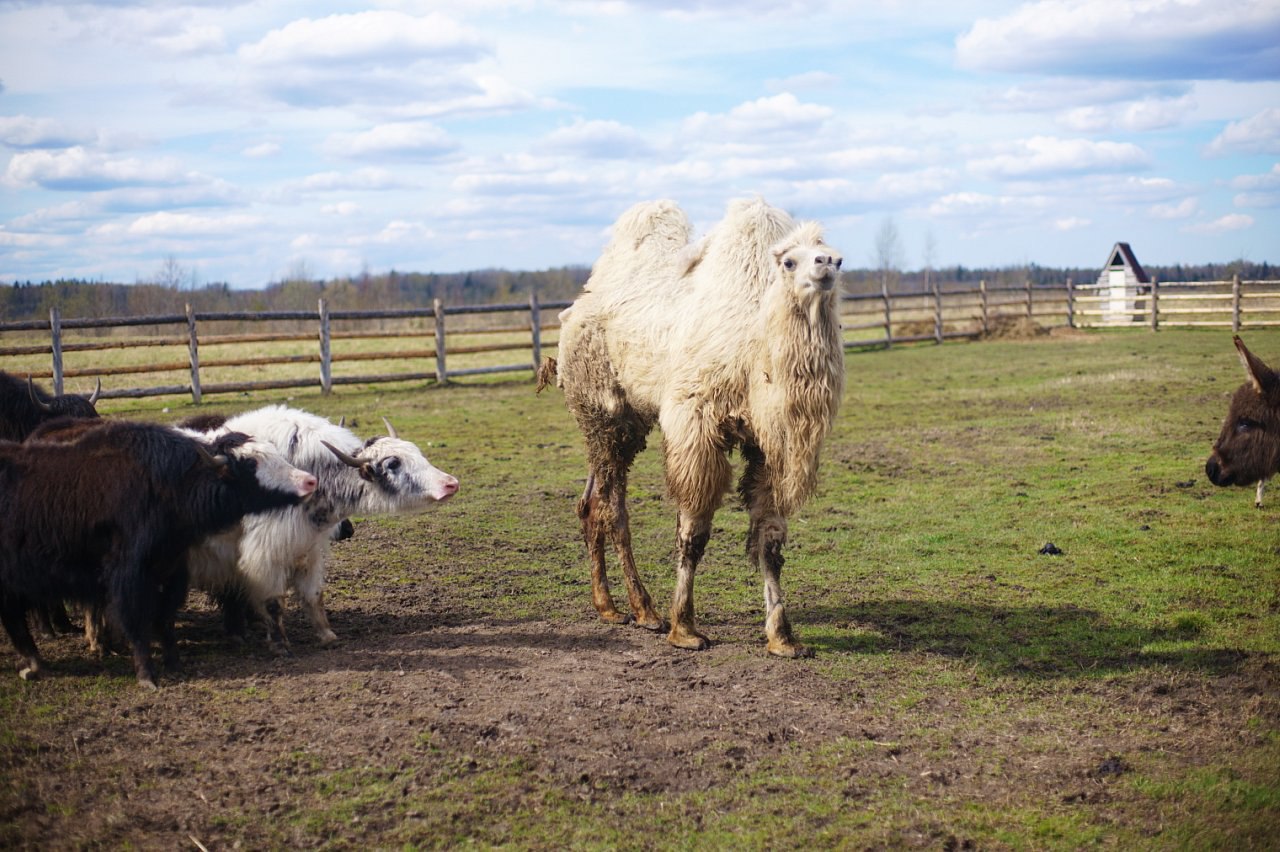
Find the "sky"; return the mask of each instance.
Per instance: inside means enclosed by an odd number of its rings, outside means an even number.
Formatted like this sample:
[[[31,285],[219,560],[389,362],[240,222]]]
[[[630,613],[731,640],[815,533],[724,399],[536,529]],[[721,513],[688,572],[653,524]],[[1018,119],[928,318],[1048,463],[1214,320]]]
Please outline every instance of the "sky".
[[[1101,267],[1116,241],[1128,241],[1144,265],[1280,260],[1280,0],[977,0],[791,0],[529,0],[162,2],[31,3],[0,0],[0,282],[71,278],[129,283],[182,274],[188,284],[256,288],[284,279],[501,268],[527,270],[593,263],[618,216],[635,202],[667,197],[681,204],[700,233],[714,225],[732,198],[758,195],[802,219],[817,219],[851,267],[879,265],[887,229],[898,235],[894,264],[905,269],[1021,265]]]

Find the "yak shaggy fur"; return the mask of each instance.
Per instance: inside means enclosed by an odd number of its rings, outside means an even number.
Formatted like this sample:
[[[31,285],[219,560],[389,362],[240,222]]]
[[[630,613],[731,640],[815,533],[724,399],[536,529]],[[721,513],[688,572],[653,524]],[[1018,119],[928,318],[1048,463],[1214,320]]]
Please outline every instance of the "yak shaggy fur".
[[[736,447],[747,464],[738,488],[750,515],[747,551],[764,575],[768,650],[783,657],[807,653],[792,637],[782,606],[779,578],[787,519],[816,488],[820,451],[836,414],[844,383],[843,347],[838,318],[838,254],[825,245],[817,223],[800,223],[760,199],[731,201],[725,218],[697,243],[691,243],[691,223],[670,200],[640,203],[621,216],[580,297],[562,315],[556,379],[586,439],[590,478],[579,511],[593,564],[593,599],[608,621],[627,620],[614,610],[603,568],[603,539],[609,535],[618,551],[635,617],[642,626],[659,629],[661,625],[632,563],[625,502],[626,473],[653,425],[662,427],[667,488],[677,505],[680,560],[669,641],[680,647],[704,648],[709,641],[695,630],[691,578],[710,532],[711,519],[733,479],[728,453]]]

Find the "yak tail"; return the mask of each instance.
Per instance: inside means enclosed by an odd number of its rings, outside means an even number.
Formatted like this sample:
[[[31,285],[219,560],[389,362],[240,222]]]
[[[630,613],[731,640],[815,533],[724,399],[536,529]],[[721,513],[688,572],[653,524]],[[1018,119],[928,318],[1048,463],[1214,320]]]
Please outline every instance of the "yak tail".
[[[543,361],[536,373],[537,383],[535,390],[535,394],[540,394],[543,389],[556,382],[558,364],[555,358],[548,356]]]

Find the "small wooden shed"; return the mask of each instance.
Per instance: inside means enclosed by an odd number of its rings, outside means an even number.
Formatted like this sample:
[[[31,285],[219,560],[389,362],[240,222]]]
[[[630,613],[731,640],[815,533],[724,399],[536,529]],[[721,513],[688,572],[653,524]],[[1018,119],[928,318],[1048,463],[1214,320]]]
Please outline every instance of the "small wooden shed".
[[[1150,293],[1150,279],[1134,254],[1129,244],[1125,242],[1117,242],[1113,247],[1097,281],[1100,295],[1107,297],[1103,304],[1104,322],[1111,324],[1122,324],[1140,321],[1145,305],[1139,298]]]

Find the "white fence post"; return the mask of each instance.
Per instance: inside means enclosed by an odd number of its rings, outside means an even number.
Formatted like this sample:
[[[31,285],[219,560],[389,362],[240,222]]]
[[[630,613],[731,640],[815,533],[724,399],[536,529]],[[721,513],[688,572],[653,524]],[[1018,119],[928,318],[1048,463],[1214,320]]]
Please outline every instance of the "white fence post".
[[[541,365],[540,307],[536,291],[530,291],[530,314],[532,345],[532,354],[533,368],[536,375]]]
[[[327,301],[321,297],[318,304],[319,316],[319,335],[321,384],[322,394],[327,395],[332,392],[331,349],[331,341],[330,318]]]
[[[882,292],[885,338],[885,349],[891,348],[893,341],[891,313],[891,299],[887,283],[882,281]]]
[[[1241,328],[1241,280],[1239,274],[1237,273],[1233,275],[1232,284],[1232,323],[1233,333],[1238,333]]]
[[[437,381],[440,385],[447,383],[445,323],[445,317],[444,306],[439,298],[433,300],[433,308],[435,323],[435,342],[437,369]]]
[[[63,359],[60,314],[59,309],[55,306],[50,309],[51,348],[52,356],[52,378],[54,395],[63,395]]]
[[[198,339],[195,313],[191,306],[188,302],[185,306],[188,328],[188,335],[189,359],[191,379],[191,393],[193,403],[199,405],[202,400],[202,395],[199,371]]]

